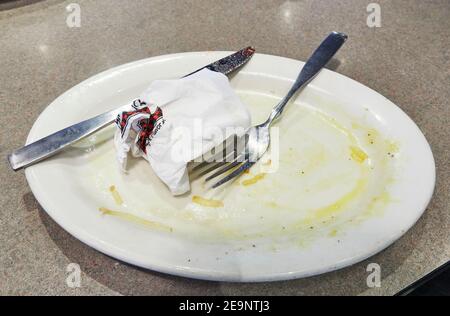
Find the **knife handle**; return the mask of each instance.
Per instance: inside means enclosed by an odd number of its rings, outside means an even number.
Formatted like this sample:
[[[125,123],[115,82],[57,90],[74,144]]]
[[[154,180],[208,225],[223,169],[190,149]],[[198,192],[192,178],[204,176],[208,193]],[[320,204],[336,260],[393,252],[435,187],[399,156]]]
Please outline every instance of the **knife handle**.
[[[118,108],[75,124],[40,139],[15,151],[8,155],[8,160],[11,167],[15,171],[27,166],[31,165],[52,155],[71,145],[81,139],[101,129],[114,122],[115,119],[123,107]]]

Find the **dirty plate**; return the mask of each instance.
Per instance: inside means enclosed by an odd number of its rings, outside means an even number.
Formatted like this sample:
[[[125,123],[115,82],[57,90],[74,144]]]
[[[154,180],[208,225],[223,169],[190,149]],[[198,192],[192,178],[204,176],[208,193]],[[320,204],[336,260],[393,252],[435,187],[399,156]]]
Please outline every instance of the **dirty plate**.
[[[324,70],[287,108],[282,118],[272,130],[274,141],[270,155],[235,182],[214,191],[206,189],[201,178],[193,180],[191,194],[174,199],[143,160],[131,159],[128,174],[121,173],[117,167],[111,138],[114,131],[112,126],[79,143],[53,158],[26,169],[26,175],[31,188],[41,205],[56,222],[78,239],[104,253],[135,265],[162,272],[201,279],[235,281],[262,281],[291,279],[319,274],[353,264],[375,254],[395,241],[415,223],[424,211],[432,195],[435,181],[435,166],[430,148],[422,133],[409,117],[390,101],[365,86],[334,72]],[[27,144],[66,126],[121,105],[133,99],[155,79],[178,77],[224,56],[230,52],[203,52],[170,55],[141,60],[106,71],[83,82],[63,94],[47,107],[35,123],[28,137]],[[267,55],[257,54],[230,82],[251,111],[254,123],[259,123],[267,116],[271,108],[288,90],[303,64],[299,61]]]

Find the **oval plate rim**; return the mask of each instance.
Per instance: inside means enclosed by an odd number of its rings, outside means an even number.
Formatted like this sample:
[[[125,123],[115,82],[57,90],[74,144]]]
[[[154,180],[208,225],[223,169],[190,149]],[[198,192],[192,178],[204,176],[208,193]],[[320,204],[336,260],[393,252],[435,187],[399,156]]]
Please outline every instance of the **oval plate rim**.
[[[247,275],[222,273],[213,269],[207,270],[168,264],[157,264],[149,262],[148,258],[132,255],[127,251],[107,243],[107,241],[101,240],[83,230],[63,221],[58,215],[57,206],[42,193],[46,188],[41,188],[37,180],[36,167],[32,166],[25,169],[26,178],[34,195],[40,204],[50,217],[71,235],[93,248],[101,252],[125,262],[148,269],[164,273],[192,278],[219,281],[244,282],[256,282],[286,280],[312,276],[339,269],[354,264],[370,257],[384,249],[400,238],[408,230],[414,225],[424,212],[433,195],[436,177],[434,158],[429,144],[420,130],[415,123],[402,109],[374,90],[348,77],[325,68],[318,77],[334,76],[352,86],[366,90],[374,96],[380,97],[387,103],[398,111],[417,128],[416,132],[420,134],[425,144],[421,144],[426,149],[425,158],[428,164],[428,169],[432,171],[426,188],[424,204],[417,207],[418,211],[415,218],[396,234],[389,236],[384,243],[376,246],[365,252],[330,265],[324,268],[311,269],[307,271],[288,271],[284,273]],[[27,144],[45,135],[40,134],[38,122],[58,103],[60,99],[71,92],[99,79],[111,73],[157,61],[166,62],[176,59],[202,56],[215,60],[231,53],[227,51],[191,52],[171,54],[152,57],[130,62],[101,72],[83,81],[66,91],[48,105],[36,120],[27,138]],[[289,58],[257,53],[249,63],[258,58],[283,60],[287,62],[302,66],[304,62]]]

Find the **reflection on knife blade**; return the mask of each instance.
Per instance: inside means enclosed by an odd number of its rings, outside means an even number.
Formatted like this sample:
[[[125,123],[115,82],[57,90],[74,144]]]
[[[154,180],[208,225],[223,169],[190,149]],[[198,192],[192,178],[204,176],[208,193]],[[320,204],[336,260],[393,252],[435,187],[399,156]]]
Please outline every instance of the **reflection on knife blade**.
[[[222,73],[226,75],[234,71],[244,65],[254,53],[255,49],[251,47],[246,48],[241,50],[233,54],[216,61],[189,74],[183,77],[191,76],[191,75],[202,70],[202,69],[206,68],[210,70]]]

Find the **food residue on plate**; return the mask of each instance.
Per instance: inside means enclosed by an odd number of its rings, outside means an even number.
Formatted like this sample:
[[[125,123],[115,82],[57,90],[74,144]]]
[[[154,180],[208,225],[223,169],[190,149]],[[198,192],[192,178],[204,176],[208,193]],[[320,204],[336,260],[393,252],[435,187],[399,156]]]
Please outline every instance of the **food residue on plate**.
[[[265,173],[261,173],[256,175],[250,179],[249,179],[242,181],[242,185],[247,186],[254,184],[259,181],[263,179],[264,178],[266,174]]]
[[[181,236],[187,236],[192,239],[225,240],[243,241],[269,237],[274,244],[280,245],[289,240],[290,245],[306,247],[318,238],[325,236],[338,238],[350,228],[383,213],[394,199],[389,196],[390,186],[396,176],[396,166],[403,155],[399,144],[363,121],[353,124],[354,119],[338,112],[321,111],[302,106],[277,124],[283,133],[279,145],[279,157],[260,162],[249,170],[232,186],[216,191],[211,196],[201,177],[192,181],[190,194],[172,198],[166,188],[158,182],[156,176],[143,164],[136,165],[126,177],[140,180],[127,183],[133,190],[126,190],[135,196],[120,196],[122,177],[111,171],[114,164],[108,164],[111,156],[108,151],[97,151],[91,156],[96,157],[94,167],[95,181],[103,180],[97,185],[111,200],[110,193],[117,204],[122,203],[120,212],[103,209],[102,213],[122,217],[149,226],[169,225]],[[277,166],[277,171],[268,175],[262,168],[270,163]],[[302,117],[302,124],[293,125],[290,118],[294,121]],[[141,216],[156,221],[148,224]],[[273,104],[273,99],[268,105],[269,110]]]
[[[278,206],[278,204],[274,201],[269,201],[271,202],[267,202],[266,205],[272,208],[277,208]]]
[[[272,161],[273,160],[269,159],[267,161],[262,164],[268,166],[271,165]]]
[[[111,210],[107,208],[103,207],[100,207],[99,210],[103,215],[107,215],[116,216],[121,218],[127,220],[140,224],[153,228],[171,232],[173,231],[173,228],[163,224],[147,220],[132,214],[127,213],[118,211]]]
[[[123,200],[121,196],[114,185],[111,185],[109,188],[110,193],[111,193],[114,200],[117,205],[121,205],[123,204]]]
[[[355,161],[359,163],[363,163],[368,157],[368,155],[361,149],[355,146],[350,146],[350,152],[351,158]]]
[[[338,231],[336,230],[338,229],[333,229],[329,232],[328,236],[330,237],[334,237],[337,236]]]
[[[207,199],[199,196],[197,195],[195,195],[192,197],[192,201],[197,204],[207,207],[219,208],[224,206],[223,201],[211,199]]]

